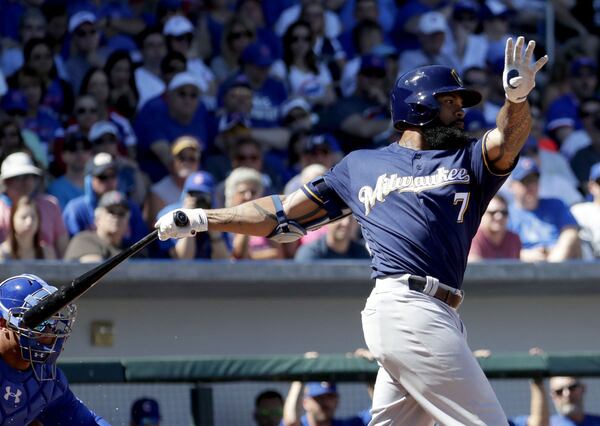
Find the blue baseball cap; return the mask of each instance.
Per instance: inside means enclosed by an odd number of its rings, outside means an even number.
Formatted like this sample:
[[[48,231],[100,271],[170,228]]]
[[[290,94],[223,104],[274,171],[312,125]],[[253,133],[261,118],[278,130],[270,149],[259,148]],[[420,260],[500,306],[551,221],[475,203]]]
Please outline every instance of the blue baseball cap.
[[[131,420],[134,425],[139,426],[157,423],[161,420],[159,405],[155,399],[149,398],[140,398],[133,403],[131,410]]]
[[[183,191],[186,192],[200,192],[205,193],[212,194],[214,189],[214,180],[211,174],[203,171],[199,171],[194,173],[187,177],[184,184]]]
[[[306,139],[302,146],[302,151],[307,153],[314,152],[317,148],[326,149],[332,151],[337,152],[341,151],[338,143],[336,139],[332,136],[328,134],[320,134],[316,135],[313,135]]]
[[[335,383],[328,382],[322,381],[324,382],[307,382],[305,385],[305,396],[313,398],[316,397],[327,394],[333,394],[337,393],[337,391]]]
[[[241,62],[245,64],[253,64],[260,67],[269,67],[273,64],[274,60],[271,53],[270,49],[267,45],[257,42],[249,45],[244,49],[240,57]]]
[[[591,181],[596,181],[600,179],[600,162],[598,162],[593,165],[590,170],[589,179]]]
[[[537,174],[539,176],[540,172],[535,160],[529,157],[521,157],[517,165],[513,171],[512,176],[513,180],[522,181],[527,177],[533,174]]]

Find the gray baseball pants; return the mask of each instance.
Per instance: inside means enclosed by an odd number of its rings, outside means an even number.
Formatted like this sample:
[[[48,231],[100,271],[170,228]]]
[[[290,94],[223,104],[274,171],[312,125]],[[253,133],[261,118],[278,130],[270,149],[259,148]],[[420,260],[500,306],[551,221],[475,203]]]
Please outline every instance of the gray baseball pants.
[[[436,423],[446,426],[507,426],[508,422],[491,386],[467,344],[465,328],[456,311],[445,303],[428,295],[409,290],[405,276],[396,276],[378,279],[362,313],[362,322],[366,344],[377,360],[380,366],[376,381],[370,426],[430,426]]]

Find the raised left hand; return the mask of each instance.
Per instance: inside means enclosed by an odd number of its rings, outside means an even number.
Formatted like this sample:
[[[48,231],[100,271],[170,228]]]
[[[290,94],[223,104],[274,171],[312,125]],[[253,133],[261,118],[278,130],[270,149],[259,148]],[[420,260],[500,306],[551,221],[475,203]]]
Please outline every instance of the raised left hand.
[[[505,65],[503,73],[503,84],[507,99],[514,103],[524,102],[531,91],[535,86],[535,77],[537,73],[548,61],[548,55],[543,56],[533,64],[531,64],[536,41],[530,40],[523,55],[523,48],[525,41],[524,37],[520,36],[514,44],[513,39],[509,38],[506,43],[505,56]]]

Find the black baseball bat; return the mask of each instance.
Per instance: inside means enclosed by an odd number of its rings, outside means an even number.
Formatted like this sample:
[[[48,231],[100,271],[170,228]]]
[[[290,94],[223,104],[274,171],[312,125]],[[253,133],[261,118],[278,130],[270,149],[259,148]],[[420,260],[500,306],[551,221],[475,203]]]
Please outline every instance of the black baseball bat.
[[[89,271],[74,279],[70,284],[63,287],[26,311],[23,316],[22,324],[26,327],[32,329],[61,310],[91,288],[110,271],[154,241],[158,238],[158,230],[155,230],[150,233],[129,247],[120,252]],[[186,214],[179,210],[173,213],[175,224],[180,227],[187,226],[189,220]]]

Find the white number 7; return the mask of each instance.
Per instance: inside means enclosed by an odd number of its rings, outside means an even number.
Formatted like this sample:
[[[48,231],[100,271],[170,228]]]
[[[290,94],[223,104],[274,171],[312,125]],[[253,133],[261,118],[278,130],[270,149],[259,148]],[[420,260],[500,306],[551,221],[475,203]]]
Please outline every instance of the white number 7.
[[[461,223],[463,222],[464,214],[465,214],[468,207],[469,202],[470,194],[469,192],[458,192],[460,193],[455,193],[454,200],[453,204],[456,205],[460,203],[460,208],[457,219],[457,223]]]

